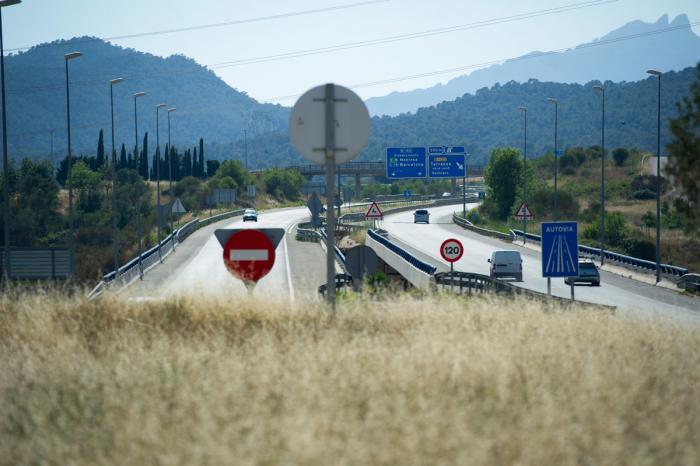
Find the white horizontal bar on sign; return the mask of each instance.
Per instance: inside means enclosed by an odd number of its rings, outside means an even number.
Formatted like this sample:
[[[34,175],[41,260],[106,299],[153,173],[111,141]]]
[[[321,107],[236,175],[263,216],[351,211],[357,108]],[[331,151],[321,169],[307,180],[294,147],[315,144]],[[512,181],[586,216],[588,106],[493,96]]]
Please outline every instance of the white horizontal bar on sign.
[[[269,260],[269,255],[267,249],[243,249],[239,250],[230,250],[230,260],[235,261],[265,261]]]

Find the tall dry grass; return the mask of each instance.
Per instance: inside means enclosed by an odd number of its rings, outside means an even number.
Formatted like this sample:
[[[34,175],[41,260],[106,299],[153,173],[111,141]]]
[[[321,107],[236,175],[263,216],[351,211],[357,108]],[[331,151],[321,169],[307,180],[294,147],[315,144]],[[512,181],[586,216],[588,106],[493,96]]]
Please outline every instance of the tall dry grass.
[[[700,334],[665,322],[632,321],[594,310],[563,311],[527,301],[470,300],[433,296],[418,300],[407,296],[384,301],[346,299],[333,320],[319,303],[291,308],[281,303],[202,301],[197,299],[139,303],[108,299],[93,302],[38,294],[0,298],[0,464],[277,464],[644,465],[691,465],[700,463]]]

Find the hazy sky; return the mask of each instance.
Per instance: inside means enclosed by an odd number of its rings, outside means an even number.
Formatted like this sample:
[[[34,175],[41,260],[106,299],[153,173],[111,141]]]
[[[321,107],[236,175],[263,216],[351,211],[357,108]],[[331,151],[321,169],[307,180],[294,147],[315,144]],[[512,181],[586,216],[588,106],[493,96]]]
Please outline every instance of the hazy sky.
[[[563,0],[559,1],[465,0],[298,0],[294,2],[275,0],[241,1],[207,0],[23,0],[23,4],[3,9],[5,50],[84,35],[110,37],[244,20],[238,24],[173,33],[112,40],[117,44],[162,56],[178,53],[191,57],[203,65],[210,65],[227,83],[259,100],[272,100],[287,105],[293,104],[294,98],[279,98],[297,95],[318,84],[333,82],[352,87],[364,98],[388,94],[393,91],[427,87],[465,73],[456,72],[369,86],[358,85],[514,57],[536,50],[546,51],[588,42],[635,19],[654,22],[665,13],[672,19],[679,14],[686,13],[691,22],[700,21],[700,0],[613,0],[605,1]],[[469,28],[436,35],[260,63],[221,67],[216,64],[380,39],[494,20],[495,24]],[[518,15],[531,15],[537,12],[542,14],[519,20],[503,20]],[[573,4],[580,7],[561,12],[555,11]]]

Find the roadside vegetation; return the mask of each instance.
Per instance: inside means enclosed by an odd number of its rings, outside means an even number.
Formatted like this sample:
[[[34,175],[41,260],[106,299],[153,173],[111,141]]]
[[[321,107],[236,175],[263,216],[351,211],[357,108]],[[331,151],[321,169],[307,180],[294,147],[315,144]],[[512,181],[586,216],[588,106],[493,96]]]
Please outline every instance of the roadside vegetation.
[[[565,310],[526,300],[463,299],[436,295],[418,299],[408,295],[340,300],[335,318],[320,302],[297,302],[295,306],[279,302],[229,299],[222,297],[139,302],[108,298],[90,302],[49,293],[28,295],[4,294],[0,298],[0,459],[7,464],[261,464],[471,464],[475,465],[696,464],[700,455],[700,350],[699,332],[664,321],[631,320],[594,309]]]
[[[556,161],[551,151],[525,164],[518,149],[510,148],[495,148],[484,173],[488,192],[485,202],[476,210],[469,213],[468,219],[476,224],[505,232],[513,228],[522,229],[522,222],[514,220],[514,211],[525,200],[535,216],[527,231],[539,233],[541,222],[552,220],[554,199],[553,178],[555,163],[558,169],[558,220],[574,220],[579,222],[580,243],[599,247],[600,216],[601,146],[595,145],[588,147],[569,147]],[[668,146],[668,163],[661,177],[661,256],[663,262],[687,267],[692,271],[700,271],[700,241],[696,238],[700,228],[698,209],[700,201],[700,166],[697,162],[697,154],[700,149],[700,63],[697,68],[697,79],[690,87],[690,96],[677,103],[678,116],[668,121],[673,138]],[[649,173],[648,162],[652,154],[633,148],[618,147],[606,152],[605,173],[605,245],[607,249],[649,260],[655,260],[656,200],[656,176]]]
[[[138,235],[138,216],[142,227],[142,245],[145,250],[157,244],[156,213],[157,197],[155,168],[160,158],[161,205],[167,206],[178,197],[187,211],[185,215],[172,215],[173,226],[190,220],[244,207],[270,208],[299,204],[303,178],[297,171],[272,168],[253,176],[239,160],[205,160],[203,139],[196,147],[182,151],[166,147],[164,152],[169,154],[172,167],[164,154],[159,157],[157,150],[149,164],[148,134],[145,135],[137,158],[122,145],[114,167],[105,155],[103,132],[99,132],[96,156],[74,156],[71,169],[74,200],[74,217],[76,244],[76,279],[83,284],[92,283],[114,267],[112,212],[112,179],[116,180],[116,210],[121,264],[137,255]],[[9,164],[9,191],[11,215],[11,246],[67,247],[69,236],[68,207],[68,162],[65,158],[56,169],[47,161],[37,162],[25,158],[19,165]],[[236,202],[213,204],[207,200],[217,189],[233,190]],[[170,234],[170,223],[166,221],[161,230],[161,238]],[[247,188],[250,184],[256,187],[256,198],[247,197]],[[0,189],[6,183],[0,174]],[[0,230],[0,243],[4,240],[4,231]],[[0,223],[4,214],[0,208]]]

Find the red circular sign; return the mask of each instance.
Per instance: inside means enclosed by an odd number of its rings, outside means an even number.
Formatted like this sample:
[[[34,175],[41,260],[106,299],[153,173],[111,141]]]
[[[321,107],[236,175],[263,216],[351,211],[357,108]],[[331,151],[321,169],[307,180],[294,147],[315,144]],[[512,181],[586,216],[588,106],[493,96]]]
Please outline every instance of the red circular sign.
[[[256,282],[269,273],[275,262],[275,249],[270,239],[260,231],[252,229],[246,229],[234,233],[227,241],[223,249],[223,257],[225,266],[230,273],[242,280]]]
[[[459,260],[463,255],[464,249],[460,241],[456,239],[451,238],[444,241],[440,248],[440,253],[443,259],[449,262],[455,262]]]

